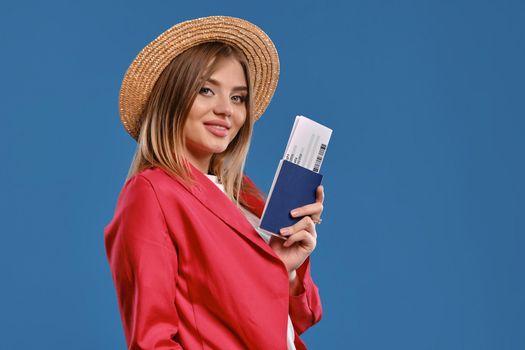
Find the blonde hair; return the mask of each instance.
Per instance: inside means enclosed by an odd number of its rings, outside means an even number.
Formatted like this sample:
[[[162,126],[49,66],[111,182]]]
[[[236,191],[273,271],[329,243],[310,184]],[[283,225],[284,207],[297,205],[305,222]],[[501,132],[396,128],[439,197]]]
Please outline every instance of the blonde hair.
[[[226,194],[236,203],[245,204],[240,193],[244,191],[253,194],[260,194],[252,184],[243,181],[244,166],[250,143],[253,126],[251,84],[247,58],[238,48],[222,42],[207,42],[191,48],[174,58],[161,74],[154,86],[141,116],[141,125],[137,148],[128,174],[127,179],[147,168],[160,167],[172,176],[180,178],[190,186],[195,185],[188,162],[184,157],[185,141],[183,135],[183,129],[193,102],[204,83],[215,71],[219,61],[226,58],[233,58],[239,61],[243,69],[248,88],[246,100],[246,120],[235,137],[224,152],[212,156],[210,163],[209,172],[215,175],[224,186]]]

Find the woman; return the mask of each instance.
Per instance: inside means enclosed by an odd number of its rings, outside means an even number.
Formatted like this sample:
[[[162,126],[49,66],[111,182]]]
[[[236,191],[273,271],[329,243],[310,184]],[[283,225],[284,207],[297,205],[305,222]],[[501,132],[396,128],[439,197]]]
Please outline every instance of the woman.
[[[302,218],[298,223],[280,231],[285,240],[256,231],[264,203],[263,198],[253,183],[242,173],[254,121],[263,113],[274,92],[278,77],[278,59],[274,46],[265,33],[251,23],[231,17],[208,17],[180,23],[168,30],[143,49],[128,69],[122,85],[120,100],[121,118],[127,130],[139,143],[126,183],[120,194],[114,217],[105,229],[105,243],[117,293],[126,339],[130,349],[306,349],[298,335],[321,319],[321,305],[317,288],[311,279],[309,256],[316,246],[315,222],[320,222],[324,189],[318,188],[316,202],[293,211],[293,215]]]

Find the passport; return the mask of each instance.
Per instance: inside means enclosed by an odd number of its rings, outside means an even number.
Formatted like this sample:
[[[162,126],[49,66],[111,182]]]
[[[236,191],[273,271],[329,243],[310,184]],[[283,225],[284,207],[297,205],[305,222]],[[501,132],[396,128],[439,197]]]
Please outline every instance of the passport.
[[[323,175],[289,161],[283,159],[280,162],[272,184],[261,219],[260,228],[270,234],[280,236],[279,232],[281,228],[290,226],[298,222],[301,218],[293,218],[290,214],[291,210],[309,204],[314,203],[316,199],[316,189],[321,183]]]

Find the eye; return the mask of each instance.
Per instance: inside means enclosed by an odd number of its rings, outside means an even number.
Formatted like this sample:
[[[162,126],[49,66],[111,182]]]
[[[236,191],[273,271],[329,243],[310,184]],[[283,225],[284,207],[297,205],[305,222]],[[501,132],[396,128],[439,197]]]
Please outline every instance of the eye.
[[[214,94],[212,90],[210,88],[206,87],[202,87],[199,91],[200,94],[203,95],[210,96]]]
[[[231,97],[232,101],[236,102],[234,103],[240,103],[238,104],[245,103],[246,100],[246,96],[240,95],[236,95]]]

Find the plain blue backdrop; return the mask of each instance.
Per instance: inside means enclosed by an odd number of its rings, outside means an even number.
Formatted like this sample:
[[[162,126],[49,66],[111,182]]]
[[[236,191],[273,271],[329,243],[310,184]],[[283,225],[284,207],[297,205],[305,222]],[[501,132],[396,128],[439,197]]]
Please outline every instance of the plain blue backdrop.
[[[191,18],[219,14],[246,18],[263,28],[275,42],[281,58],[281,78],[271,105],[256,127],[246,171],[263,190],[268,190],[296,114],[309,116],[335,129],[323,167],[326,203],[312,270],[323,299],[324,319],[303,335],[310,349],[452,349],[525,350],[525,136],[525,3],[521,1],[288,1],[241,2],[183,1],[95,1],[3,1],[0,7],[0,82],[1,228],[0,349],[125,349],[125,344],[113,285],[103,245],[103,227],[109,222],[136,145],[118,121],[118,95],[122,77],[130,62],[144,45],[175,23]]]

